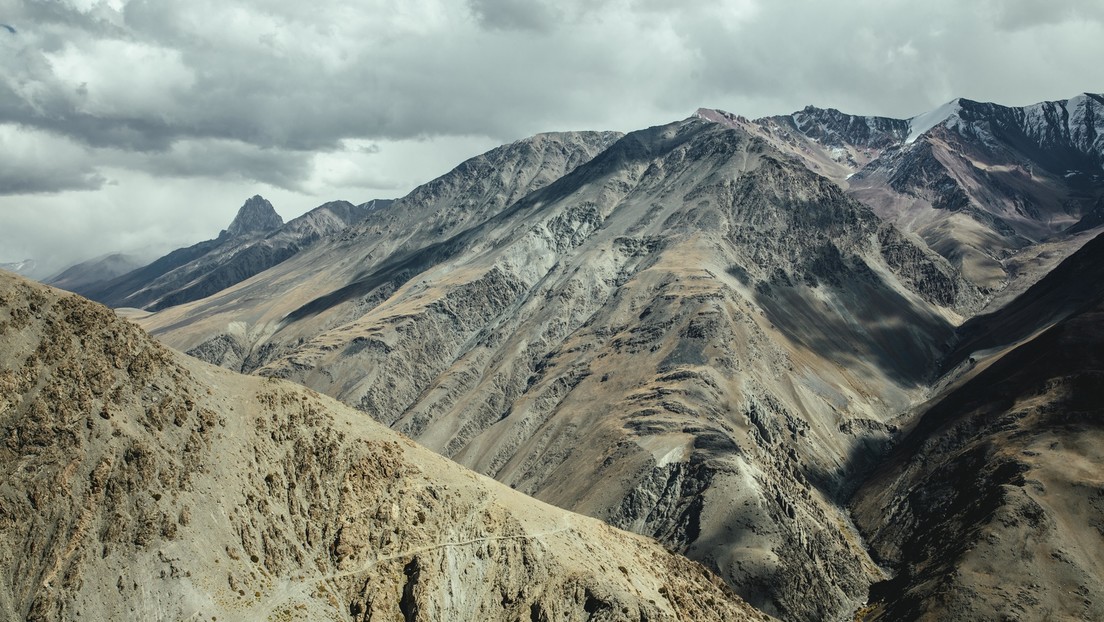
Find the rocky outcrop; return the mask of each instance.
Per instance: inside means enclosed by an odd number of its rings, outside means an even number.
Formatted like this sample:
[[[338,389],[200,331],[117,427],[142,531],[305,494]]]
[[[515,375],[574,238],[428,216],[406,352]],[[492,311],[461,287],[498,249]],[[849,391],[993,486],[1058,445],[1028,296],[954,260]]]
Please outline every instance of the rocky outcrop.
[[[259,195],[255,195],[244,203],[227,229],[222,231],[219,238],[248,236],[267,233],[276,230],[284,224],[282,219],[275,211],[271,203]]]
[[[0,613],[5,619],[406,620],[765,620],[702,566],[665,551],[654,542],[541,503],[463,469],[329,399],[290,383],[231,374],[169,351],[100,305],[0,274],[0,542]]]

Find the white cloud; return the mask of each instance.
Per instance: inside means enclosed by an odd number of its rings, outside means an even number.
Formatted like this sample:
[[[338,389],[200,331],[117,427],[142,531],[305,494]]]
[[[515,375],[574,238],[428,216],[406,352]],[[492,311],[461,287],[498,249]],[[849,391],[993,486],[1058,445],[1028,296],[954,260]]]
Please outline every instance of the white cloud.
[[[99,189],[106,180],[92,164],[92,156],[88,148],[62,137],[45,132],[11,124],[0,124],[0,153],[4,162],[0,169],[0,195],[48,193],[63,190],[86,189]]]
[[[175,110],[188,96],[196,81],[193,69],[183,64],[181,51],[115,39],[105,39],[66,44],[61,50],[44,54],[61,91],[70,98],[70,104],[75,112],[96,117],[156,117],[175,116]]]
[[[1017,105],[1066,97],[1104,85],[1104,5],[1094,0],[1072,0],[1059,6],[1039,0],[913,1],[683,0],[540,1],[496,0],[371,0],[363,2],[269,0],[162,2],[143,0],[0,0],[0,16],[18,32],[0,31],[0,51],[7,60],[0,81],[0,140],[11,148],[0,153],[0,215],[29,202],[42,209],[18,212],[44,245],[50,238],[47,206],[78,205],[172,213],[182,202],[159,188],[207,196],[220,210],[194,214],[216,234],[243,199],[257,192],[283,197],[299,212],[330,199],[364,200],[401,193],[488,147],[541,131],[577,129],[631,130],[685,117],[699,106],[719,107],[751,117],[789,112],[811,104],[865,114],[910,117],[957,96]],[[0,223],[0,250],[13,244],[12,218]],[[88,239],[119,241],[111,231]]]

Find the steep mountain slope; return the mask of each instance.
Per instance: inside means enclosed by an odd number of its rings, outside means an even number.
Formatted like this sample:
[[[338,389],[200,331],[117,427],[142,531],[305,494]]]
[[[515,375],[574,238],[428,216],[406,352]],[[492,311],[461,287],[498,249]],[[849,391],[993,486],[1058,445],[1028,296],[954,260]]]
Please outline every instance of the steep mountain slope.
[[[1104,294],[1098,284],[1104,281],[1104,234],[1100,234],[1060,264],[1010,304],[990,313],[973,317],[957,330],[954,347],[943,359],[943,368],[949,372],[973,354],[980,357],[1018,343],[1061,321],[1070,316],[1096,305]]]
[[[1010,286],[1010,295],[996,297],[998,305],[1008,301],[1089,239],[1075,234],[1104,226],[1104,95],[1085,94],[1070,99],[1016,108],[960,99],[908,120],[850,115],[831,109],[807,108],[794,114],[751,120],[720,111],[700,110],[698,116],[744,129],[835,182],[886,219],[915,234],[959,268],[967,279],[993,296]],[[1040,258],[1035,249],[1045,241],[1047,257]]]
[[[1085,94],[1069,100],[1016,108],[959,99],[918,125],[913,119],[913,132],[902,148],[887,151],[857,172],[848,182],[850,193],[873,207],[877,212],[921,236],[931,247],[962,268],[965,277],[988,290],[1001,290],[1011,276],[1005,261],[1022,249],[1078,228],[1090,227],[1104,190],[1104,97]]]
[[[426,236],[426,215],[387,210],[401,243],[387,247],[371,219],[340,242],[319,247],[220,295],[143,319],[168,344],[249,371],[291,378],[358,407],[448,456],[544,500],[651,535],[717,569],[753,604],[795,620],[845,617],[866,595],[866,585],[880,577],[838,507],[854,466],[891,431],[882,421],[921,395],[941,343],[950,337],[954,309],[972,306],[977,295],[945,261],[844,195],[838,187],[738,128],[695,119],[629,134],[583,165],[513,202],[438,237]],[[461,172],[422,188],[465,186]],[[435,219],[458,209],[443,201],[430,212]]]
[[[167,322],[187,324],[189,334],[203,336],[197,341],[177,341],[175,346],[187,351],[202,344],[204,360],[250,372],[275,355],[276,344],[266,344],[266,336],[282,323],[283,317],[306,302],[331,294],[343,285],[357,291],[360,281],[384,262],[419,261],[419,255],[468,228],[492,216],[530,192],[546,186],[606,149],[620,134],[605,132],[545,133],[501,147],[466,161],[445,175],[418,188],[386,209],[372,209],[359,226],[325,240],[268,271],[264,276],[161,317]],[[377,304],[413,273],[412,269],[400,269],[360,303],[362,308]],[[304,337],[325,328],[312,325],[302,329]]]
[[[343,201],[326,203],[291,221],[254,242],[235,245],[216,253],[211,253],[167,275],[167,280],[181,282],[190,279],[185,286],[164,295],[147,308],[156,310],[203,298],[249,278],[299,253],[319,240],[340,232],[359,222],[374,210],[385,208],[391,200],[375,200],[366,204],[356,205]],[[156,291],[160,283],[156,281],[143,291]]]
[[[963,346],[980,359],[977,366],[922,411],[917,423],[886,462],[853,498],[854,513],[880,559],[898,568],[896,577],[872,589],[873,604],[866,619],[907,620],[1047,619],[1096,620],[1104,618],[1104,397],[1104,287],[1078,270],[1104,261],[1100,237],[1071,257],[1030,291],[988,320],[996,327],[988,336],[998,341],[965,341],[976,346],[1006,345],[1030,336],[1026,343],[988,355]],[[1029,317],[1042,332],[1033,335],[1021,322]]]
[[[45,280],[46,284],[77,293],[81,293],[87,291],[91,288],[142,267],[144,263],[134,256],[121,253],[112,253],[78,263]]]
[[[465,470],[327,398],[290,383],[235,375],[167,350],[102,306],[0,273],[0,599],[0,614],[6,619],[403,620],[764,620],[701,566],[666,552],[653,542],[543,504]]]
[[[276,265],[299,252],[321,238],[336,233],[358,222],[374,210],[384,208],[391,202],[378,200],[359,206],[343,201],[326,203],[285,224],[268,201],[258,195],[245,202],[230,226],[215,239],[174,251],[150,264],[113,280],[72,290],[114,307],[135,307],[156,310],[206,297]]]

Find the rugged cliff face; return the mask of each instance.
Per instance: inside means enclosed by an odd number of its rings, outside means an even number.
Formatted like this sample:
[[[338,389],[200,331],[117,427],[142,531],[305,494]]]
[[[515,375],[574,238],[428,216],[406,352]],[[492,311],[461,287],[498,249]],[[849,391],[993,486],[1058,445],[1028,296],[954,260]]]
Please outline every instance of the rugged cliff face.
[[[666,552],[654,542],[543,504],[460,467],[327,398],[288,382],[239,376],[167,350],[102,306],[10,276],[0,275],[0,565],[0,613],[5,619],[404,620],[764,620],[702,566]]]

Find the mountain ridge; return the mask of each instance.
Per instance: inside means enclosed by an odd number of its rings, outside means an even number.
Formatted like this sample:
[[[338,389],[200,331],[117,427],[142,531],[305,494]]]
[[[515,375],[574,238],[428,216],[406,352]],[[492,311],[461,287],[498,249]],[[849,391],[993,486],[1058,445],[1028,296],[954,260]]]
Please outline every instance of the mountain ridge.
[[[112,279],[75,287],[76,292],[114,307],[132,307],[155,310],[202,298],[242,281],[291,257],[317,240],[340,231],[357,222],[372,210],[388,204],[387,200],[379,200],[356,206],[345,201],[333,201],[317,207],[285,224],[268,201],[256,194],[244,203],[227,229],[221,231],[217,238],[172,251],[148,264]]]

